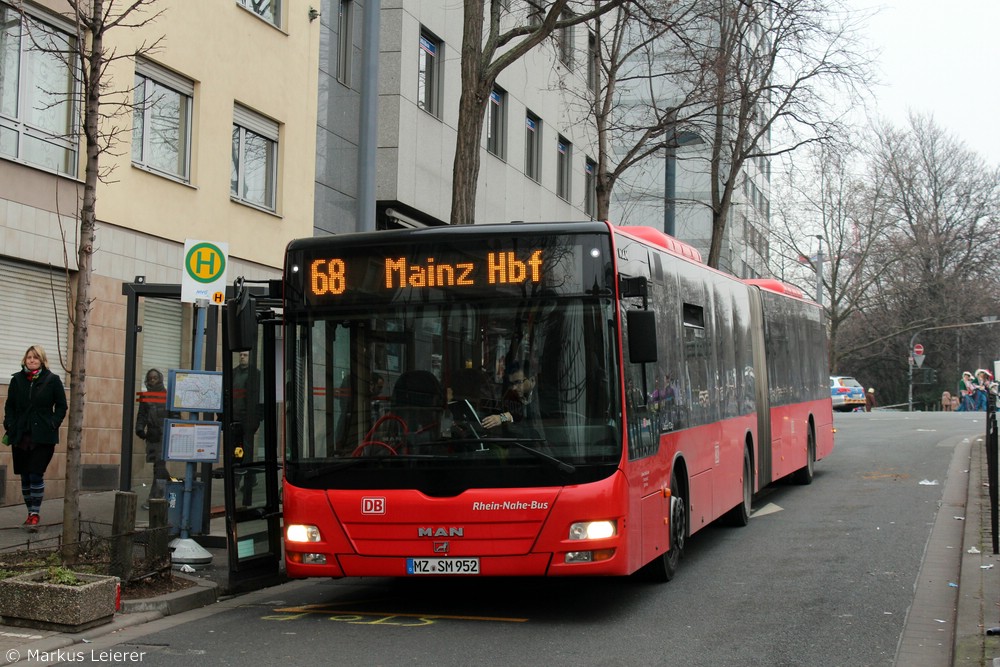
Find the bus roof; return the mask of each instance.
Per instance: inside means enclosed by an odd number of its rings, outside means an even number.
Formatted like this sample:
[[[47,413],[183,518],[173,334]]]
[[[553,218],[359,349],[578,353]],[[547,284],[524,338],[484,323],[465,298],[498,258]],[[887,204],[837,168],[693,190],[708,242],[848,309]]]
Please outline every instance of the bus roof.
[[[650,244],[655,245],[699,263],[703,263],[702,256],[697,249],[653,227],[645,226],[614,226],[615,230],[638,238]]]
[[[442,234],[462,238],[488,237],[499,235],[516,236],[519,232],[536,234],[610,233],[610,224],[600,221],[564,221],[556,222],[479,223],[470,225],[450,225],[420,228],[359,232],[294,239],[290,241],[286,250],[300,249],[318,246],[325,247],[332,243],[357,244],[418,243],[425,239],[429,241]]]
[[[799,289],[793,286],[772,278],[764,278],[760,279],[747,279],[743,281],[749,285],[756,286],[761,289],[802,299],[806,298],[803,292]]]

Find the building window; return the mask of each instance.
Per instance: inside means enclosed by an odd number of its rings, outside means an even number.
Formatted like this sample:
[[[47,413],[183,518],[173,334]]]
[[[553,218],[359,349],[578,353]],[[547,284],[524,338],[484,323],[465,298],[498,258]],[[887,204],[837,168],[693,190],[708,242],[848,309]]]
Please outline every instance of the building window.
[[[13,258],[0,258],[0,312],[11,325],[5,331],[11,332],[0,337],[0,359],[20,359],[29,343],[23,341],[35,341],[48,351],[50,370],[65,377],[60,365],[60,351],[66,352],[69,337],[66,324],[69,320],[68,304],[72,302],[66,272],[59,261],[57,266],[44,267],[17,261]],[[37,217],[31,217],[40,225],[52,224],[61,216],[37,209]],[[11,380],[10,374],[4,373],[0,378],[0,384],[8,384]],[[26,304],[38,304],[26,309]]]
[[[351,69],[353,48],[353,21],[354,5],[353,0],[340,0],[339,5],[338,24],[339,34],[337,70],[336,76],[338,81],[346,86],[350,86]]]
[[[545,16],[545,10],[540,1],[541,0],[527,0],[528,12],[528,24],[532,27],[537,27],[541,25]]]
[[[525,146],[525,175],[530,178],[536,181],[540,181],[541,150],[540,152],[541,140],[542,123],[540,119],[529,111],[526,115],[525,132],[526,139]]]
[[[78,154],[75,64],[75,38],[30,17],[24,18],[13,7],[0,3],[0,155],[64,174],[76,175]]]
[[[558,49],[559,60],[568,67],[572,67],[573,61],[573,52],[574,26],[566,26],[559,29],[556,34]],[[560,17],[560,20],[568,20],[572,18],[571,12],[563,12]]]
[[[153,63],[141,59],[136,61],[135,97],[133,117],[132,162],[137,166],[164,173],[185,181],[189,181],[190,149],[193,83]]]
[[[570,187],[571,181],[572,145],[570,142],[560,135],[557,140],[557,196],[568,201],[571,195],[571,191]]]
[[[420,35],[418,57],[418,82],[417,101],[418,107],[435,116],[439,116],[440,108],[440,65],[443,43],[427,31],[422,29]]]
[[[277,27],[281,27],[281,0],[237,0],[238,4],[250,11],[269,23]]]
[[[589,158],[586,158],[585,165],[585,196],[584,207],[585,211],[592,219],[596,217],[596,176],[597,166],[596,162]]]
[[[501,159],[505,159],[505,150],[506,138],[505,134],[507,94],[502,89],[495,87],[491,93],[489,102],[487,124],[487,151]]]
[[[275,212],[275,198],[277,179],[278,124],[237,104],[234,110],[232,141],[231,196],[234,200]]]
[[[596,35],[592,32],[588,32],[587,79],[588,88],[592,93],[596,93],[599,89],[599,57]]]

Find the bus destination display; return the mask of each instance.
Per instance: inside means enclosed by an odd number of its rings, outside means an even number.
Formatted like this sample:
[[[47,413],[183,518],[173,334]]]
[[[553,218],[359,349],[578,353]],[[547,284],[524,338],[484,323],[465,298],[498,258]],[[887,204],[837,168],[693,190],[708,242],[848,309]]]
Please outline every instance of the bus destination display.
[[[460,261],[440,261],[432,256],[418,262],[404,256],[387,256],[382,259],[380,286],[387,290],[431,288],[482,288],[488,286],[518,285],[526,283],[541,284],[543,277],[543,250],[537,249],[526,254],[509,251],[488,251],[480,258],[473,258],[466,254]],[[311,260],[308,265],[307,290],[313,297],[335,297],[360,286],[359,280],[369,281],[367,276],[372,264],[366,262],[360,267],[359,276],[352,275],[352,268],[356,264],[338,257],[324,257]]]

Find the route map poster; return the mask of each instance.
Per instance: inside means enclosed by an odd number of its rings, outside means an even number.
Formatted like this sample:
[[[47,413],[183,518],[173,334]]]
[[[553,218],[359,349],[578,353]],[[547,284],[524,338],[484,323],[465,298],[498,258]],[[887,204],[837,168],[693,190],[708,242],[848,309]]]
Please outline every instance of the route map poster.
[[[206,412],[221,413],[223,408],[223,372],[170,369],[168,373],[168,409],[172,412]]]

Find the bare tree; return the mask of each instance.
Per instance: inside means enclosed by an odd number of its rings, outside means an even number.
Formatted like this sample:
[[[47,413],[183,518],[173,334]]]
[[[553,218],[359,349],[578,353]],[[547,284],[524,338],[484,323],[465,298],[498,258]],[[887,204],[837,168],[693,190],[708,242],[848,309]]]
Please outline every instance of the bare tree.
[[[871,285],[893,269],[894,259],[885,257],[881,252],[890,227],[886,211],[880,206],[888,177],[878,171],[865,178],[859,171],[862,167],[862,155],[857,147],[815,144],[804,154],[809,160],[792,163],[772,192],[775,213],[772,222],[772,234],[775,240],[772,257],[782,264],[778,273],[786,280],[801,287],[805,293],[812,294],[819,274],[830,338],[829,363],[831,370],[837,371],[841,352],[837,336],[841,325],[867,306]],[[825,249],[822,257],[811,252],[816,235]],[[793,270],[796,265],[809,267],[805,277]]]
[[[555,0],[545,7],[541,1],[529,0],[523,4],[528,8],[524,16],[513,17],[505,10],[509,0],[464,2],[461,66],[462,89],[460,97],[455,156],[453,166],[453,188],[450,224],[471,224],[475,222],[475,206],[480,166],[480,142],[484,126],[486,106],[498,75],[556,31],[586,22],[623,4],[626,0],[609,0],[605,2],[579,2],[567,0]]]
[[[715,268],[719,265],[728,217],[746,165],[751,161],[766,161],[808,144],[831,141],[846,134],[837,110],[845,110],[844,99],[858,99],[871,82],[871,59],[858,45],[856,30],[862,15],[850,15],[837,0],[703,0],[705,20],[690,37],[693,53],[700,53],[704,70],[708,72],[708,97],[686,125],[706,142],[710,186],[711,238],[707,263]]]
[[[953,381],[965,364],[979,364],[975,346],[968,344],[989,332],[963,331],[950,325],[982,322],[982,317],[999,315],[995,306],[1000,296],[1000,272],[995,261],[1000,251],[1000,239],[995,232],[1000,216],[1000,169],[987,165],[986,161],[925,116],[911,115],[907,128],[899,128],[886,124],[875,130],[868,179],[881,185],[873,199],[873,207],[885,218],[887,229],[873,248],[869,267],[884,265],[891,269],[865,275],[864,305],[843,323],[838,349],[846,367],[873,369],[905,396],[906,360],[911,336],[925,329],[949,326],[946,330],[929,331],[919,339],[928,348],[927,366],[948,370]],[[939,377],[939,384],[927,391],[938,394],[942,386],[954,390],[953,382]]]
[[[156,44],[142,43],[138,48],[127,53],[118,53],[106,40],[108,31],[116,29],[137,29],[154,21],[160,12],[150,10],[156,0],[65,0],[66,8],[60,15],[76,29],[72,40],[53,40],[50,32],[35,21],[19,1],[16,7],[28,24],[34,48],[58,57],[76,83],[74,110],[79,111],[81,119],[78,135],[82,135],[86,155],[82,198],[78,214],[79,234],[78,238],[76,287],[71,319],[72,333],[72,353],[70,365],[70,390],[62,547],[62,559],[71,564],[77,559],[79,542],[79,494],[81,483],[81,453],[87,389],[87,343],[92,302],[90,291],[97,220],[97,187],[99,181],[108,182],[111,170],[101,164],[101,157],[106,153],[116,155],[124,132],[130,131],[133,111],[131,81],[117,86],[108,73],[115,61],[134,58],[155,48]]]
[[[598,144],[595,189],[596,217],[601,220],[610,218],[611,197],[615,186],[625,173],[646,163],[657,155],[677,147],[678,139],[675,128],[694,115],[704,91],[704,69],[690,51],[691,45],[684,37],[700,19],[697,3],[678,2],[674,0],[637,0],[593,21],[594,38],[597,48],[593,54],[596,79],[580,102],[595,124]],[[676,85],[683,80],[687,85]]]

